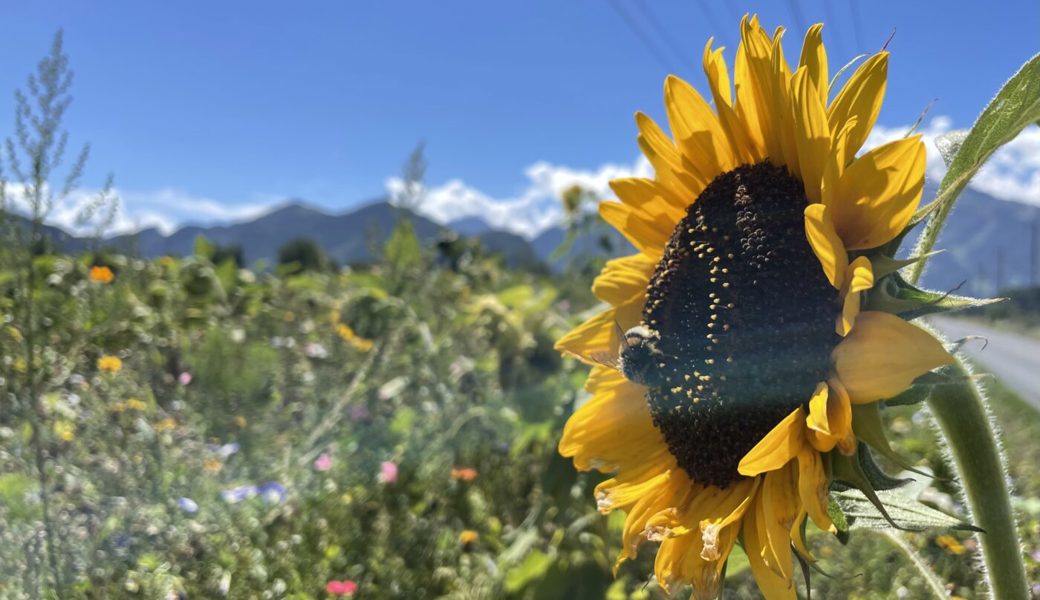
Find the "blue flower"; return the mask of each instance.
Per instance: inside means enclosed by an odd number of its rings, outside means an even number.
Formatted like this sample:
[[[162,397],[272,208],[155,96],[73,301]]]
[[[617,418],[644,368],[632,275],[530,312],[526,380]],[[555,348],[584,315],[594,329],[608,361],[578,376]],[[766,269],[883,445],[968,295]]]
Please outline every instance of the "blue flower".
[[[238,503],[246,499],[257,495],[259,489],[254,485],[246,485],[222,491],[220,493],[221,498],[227,503],[232,504]]]
[[[198,504],[193,500],[189,498],[185,497],[181,497],[177,499],[176,503],[179,508],[188,513],[196,513],[199,508]]]
[[[257,491],[261,496],[265,503],[271,504],[280,503],[288,496],[286,490],[280,483],[273,481],[269,481],[258,486]]]

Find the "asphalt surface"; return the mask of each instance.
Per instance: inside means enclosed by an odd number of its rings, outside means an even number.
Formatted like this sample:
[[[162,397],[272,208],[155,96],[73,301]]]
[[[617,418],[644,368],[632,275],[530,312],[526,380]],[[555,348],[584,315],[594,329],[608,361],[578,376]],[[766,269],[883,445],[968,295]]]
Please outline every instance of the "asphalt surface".
[[[980,364],[982,371],[992,373],[1006,386],[1014,391],[1040,411],[1040,340],[1034,339],[987,327],[972,321],[947,318],[932,318],[928,320],[951,341],[957,340],[968,336],[980,336],[986,340],[970,340],[961,349]]]

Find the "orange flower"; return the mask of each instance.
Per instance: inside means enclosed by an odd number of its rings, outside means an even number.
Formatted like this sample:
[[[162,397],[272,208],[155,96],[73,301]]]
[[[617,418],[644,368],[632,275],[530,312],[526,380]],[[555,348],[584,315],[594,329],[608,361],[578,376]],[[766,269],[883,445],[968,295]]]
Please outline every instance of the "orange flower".
[[[465,547],[473,546],[479,539],[479,533],[473,530],[463,530],[459,535],[459,543]]]
[[[96,283],[107,284],[112,282],[114,278],[114,274],[110,268],[106,266],[92,266],[89,272],[89,281]]]
[[[470,482],[476,479],[478,473],[475,469],[467,467],[461,468],[453,468],[451,471],[451,480]]]

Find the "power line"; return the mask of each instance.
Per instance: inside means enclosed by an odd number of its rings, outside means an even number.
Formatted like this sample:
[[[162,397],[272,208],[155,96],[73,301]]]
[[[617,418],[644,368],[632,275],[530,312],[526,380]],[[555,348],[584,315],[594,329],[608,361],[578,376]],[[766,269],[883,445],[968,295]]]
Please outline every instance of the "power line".
[[[717,40],[728,30],[719,23],[712,11],[709,4],[703,0],[696,0],[700,11],[705,17],[712,29],[713,34]],[[732,6],[727,3],[727,4],[732,12]]]
[[[648,35],[622,7],[616,0],[609,0],[609,3],[612,8],[622,19],[643,45],[654,57],[666,71],[672,71],[673,67],[664,55],[653,42],[652,38]]]
[[[645,0],[637,0],[635,4],[637,8],[642,14],[644,20],[650,23],[651,28],[655,30],[660,38],[664,40],[665,43],[677,59],[680,66],[684,67],[692,62],[693,53],[688,56],[682,49],[681,45],[674,40],[653,14]]]
[[[850,12],[851,10],[854,27],[855,38],[857,47],[855,53],[865,52],[865,46],[863,41],[862,24],[858,8],[857,0],[849,0]]]
[[[794,23],[800,35],[804,33],[806,30],[803,17],[797,4],[797,0],[788,0],[790,11],[794,20]]]

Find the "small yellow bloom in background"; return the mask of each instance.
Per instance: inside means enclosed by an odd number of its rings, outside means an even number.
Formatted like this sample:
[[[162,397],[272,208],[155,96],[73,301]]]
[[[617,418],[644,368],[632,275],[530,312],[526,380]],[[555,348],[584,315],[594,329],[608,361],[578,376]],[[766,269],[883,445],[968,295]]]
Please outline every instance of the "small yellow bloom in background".
[[[12,326],[5,327],[5,329],[10,338],[16,342],[20,342],[24,339],[22,335],[20,330],[16,327]]]
[[[955,555],[962,555],[967,552],[967,548],[963,545],[962,545],[958,539],[950,535],[940,535],[935,540],[936,544],[940,547]]]
[[[247,427],[248,423],[247,419],[241,415],[236,415],[233,420],[234,425],[240,429],[243,429]]]
[[[106,284],[111,283],[114,279],[114,274],[110,268],[106,266],[92,266],[89,272],[89,280],[95,283]]]
[[[144,411],[147,407],[146,403],[136,398],[132,398],[127,401],[125,407],[129,410]]]
[[[116,373],[120,371],[122,367],[122,360],[116,356],[108,355],[104,355],[97,360],[97,368],[102,371],[110,373]]]
[[[287,322],[291,322],[295,320],[295,315],[293,311],[286,311],[283,315],[284,320]]]
[[[361,352],[366,352],[372,349],[374,342],[359,336],[346,324],[341,323],[337,325],[337,332],[342,339]]]
[[[470,546],[476,543],[479,539],[479,533],[473,530],[463,530],[459,535],[459,541],[461,545],[466,546]]]
[[[222,469],[223,465],[221,461],[216,458],[210,457],[205,460],[203,465],[204,469],[207,473],[213,474],[217,473]]]
[[[75,437],[75,427],[71,422],[65,421],[57,421],[54,425],[54,432],[61,440],[67,442],[72,441]]]
[[[123,401],[118,401],[112,405],[109,409],[111,412],[118,413],[124,412],[127,408],[126,403],[122,402]]]
[[[169,431],[174,429],[178,426],[176,420],[170,417],[168,417],[163,419],[156,423],[154,427],[155,431],[160,432]]]
[[[164,256],[159,259],[159,264],[164,267],[171,267],[175,265],[177,261],[173,257],[169,256]]]
[[[476,479],[479,473],[475,469],[467,467],[462,468],[453,468],[451,472],[451,480],[470,482]]]

